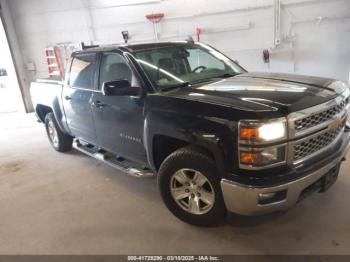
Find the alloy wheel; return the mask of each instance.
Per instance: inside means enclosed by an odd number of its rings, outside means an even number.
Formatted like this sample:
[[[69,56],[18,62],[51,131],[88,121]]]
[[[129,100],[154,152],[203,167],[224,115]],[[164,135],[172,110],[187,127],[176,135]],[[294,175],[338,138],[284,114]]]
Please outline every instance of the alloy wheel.
[[[57,131],[54,124],[52,120],[51,119],[48,123],[48,133],[51,141],[56,148],[59,144],[58,136]]]
[[[171,194],[176,203],[184,210],[189,213],[197,215],[201,215],[207,213],[214,206],[215,198],[215,193],[212,185],[206,176],[200,172],[196,170],[185,168],[177,171],[171,178],[170,183]]]

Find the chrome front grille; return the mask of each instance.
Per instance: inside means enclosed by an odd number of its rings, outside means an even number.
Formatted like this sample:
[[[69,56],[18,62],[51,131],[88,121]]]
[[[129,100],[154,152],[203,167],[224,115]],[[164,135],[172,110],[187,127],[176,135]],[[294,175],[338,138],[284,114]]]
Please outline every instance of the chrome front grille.
[[[303,140],[293,145],[293,151],[294,161],[296,161],[305,157],[309,156],[318,151],[326,147],[332,143],[337,137],[343,129],[345,125],[346,121],[342,121],[344,122],[335,129],[329,130],[327,130],[327,131],[309,138]]]
[[[287,118],[288,124],[288,135],[290,140],[287,145],[287,164],[296,166],[305,161],[331,148],[331,145],[335,144],[340,138],[346,124],[348,115],[350,108],[349,102],[350,92],[350,88],[344,88],[343,92],[337,97],[325,103],[298,111],[289,114]]]
[[[295,124],[295,131],[298,132],[311,128],[332,119],[335,116],[342,112],[346,106],[349,100],[345,99],[338,104],[324,111],[310,115],[310,116],[300,119],[296,120],[294,126]]]

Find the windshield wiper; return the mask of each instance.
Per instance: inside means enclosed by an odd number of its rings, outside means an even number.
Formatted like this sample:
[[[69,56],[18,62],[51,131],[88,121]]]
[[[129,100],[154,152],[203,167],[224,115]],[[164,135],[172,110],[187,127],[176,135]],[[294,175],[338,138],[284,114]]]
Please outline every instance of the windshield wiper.
[[[235,74],[225,73],[221,75],[220,75],[207,78],[202,79],[195,81],[190,82],[193,84],[197,84],[201,83],[206,82],[214,81],[214,79],[221,78],[226,78],[233,77],[240,74],[240,73]]]
[[[217,76],[211,77],[214,78],[226,78],[233,77],[239,74],[224,73],[224,74]]]
[[[161,88],[161,91],[167,91],[173,89],[179,88],[186,87],[190,86],[192,84],[189,82],[184,82],[177,84],[164,87]]]
[[[223,74],[218,76],[214,76],[209,78],[201,79],[196,81],[188,82],[184,82],[177,84],[169,86],[168,86],[161,88],[161,91],[166,91],[177,88],[187,87],[192,85],[193,84],[197,84],[205,82],[209,82],[213,80],[213,79],[220,78],[226,78],[233,77],[239,74],[240,73],[234,74],[229,73],[225,73]]]

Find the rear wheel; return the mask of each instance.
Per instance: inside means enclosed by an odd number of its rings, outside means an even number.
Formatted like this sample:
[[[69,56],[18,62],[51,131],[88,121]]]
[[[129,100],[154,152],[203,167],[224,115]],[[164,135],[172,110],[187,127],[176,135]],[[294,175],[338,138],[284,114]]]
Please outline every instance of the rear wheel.
[[[178,218],[188,223],[201,226],[211,226],[219,224],[226,216],[226,210],[222,196],[220,184],[220,180],[217,174],[217,170],[214,162],[206,153],[201,150],[194,147],[185,147],[174,152],[165,159],[160,168],[158,175],[158,182],[162,198],[170,211]]]
[[[53,113],[48,113],[45,118],[45,125],[47,134],[50,142],[52,146],[56,151],[63,152],[68,151],[72,149],[72,145],[73,139],[72,137],[68,135],[63,133],[59,127]]]

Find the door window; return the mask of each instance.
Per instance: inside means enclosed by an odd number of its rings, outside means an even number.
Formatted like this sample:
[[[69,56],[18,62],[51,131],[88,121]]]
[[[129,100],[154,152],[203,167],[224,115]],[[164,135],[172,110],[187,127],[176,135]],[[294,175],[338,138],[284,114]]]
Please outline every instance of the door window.
[[[96,54],[92,53],[87,53],[89,54],[80,54],[75,56],[72,63],[71,68],[69,80],[69,84],[74,87],[89,89],[93,89],[94,87],[93,81],[94,79],[94,63],[96,59]]]
[[[133,74],[131,69],[125,58],[121,55],[117,53],[104,53],[102,56],[100,71],[99,85],[101,89],[103,83],[106,82],[117,80],[128,80],[131,84],[133,86],[138,86],[137,83],[136,79]]]

